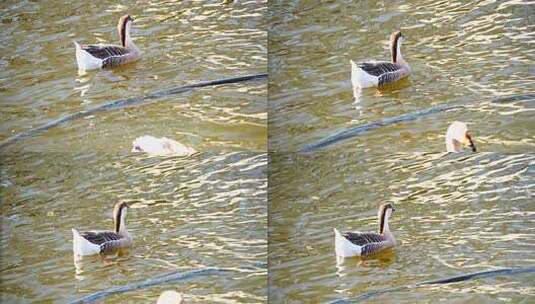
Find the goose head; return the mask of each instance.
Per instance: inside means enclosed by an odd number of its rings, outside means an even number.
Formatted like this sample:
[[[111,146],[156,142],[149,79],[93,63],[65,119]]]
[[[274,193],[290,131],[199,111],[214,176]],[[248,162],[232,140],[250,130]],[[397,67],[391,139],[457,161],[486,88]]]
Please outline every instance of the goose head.
[[[123,15],[119,20],[117,27],[118,32],[121,40],[121,44],[123,47],[127,47],[127,43],[131,42],[130,41],[130,31],[131,23],[135,20],[129,15]]]
[[[389,233],[389,228],[388,224],[390,217],[395,210],[395,209],[392,204],[388,203],[385,203],[380,206],[378,211],[379,227],[379,234],[388,233]]]
[[[390,45],[391,51],[392,63],[404,62],[401,53],[401,46],[404,40],[405,36],[399,31],[392,33],[390,39]]]
[[[446,144],[447,152],[461,152],[464,145],[469,146],[473,152],[476,152],[476,148],[474,143],[471,137],[468,132],[468,129],[465,123],[457,121],[454,121],[448,128],[446,134],[446,138],[445,140]]]
[[[114,223],[115,233],[119,233],[126,231],[125,222],[128,206],[129,205],[125,202],[120,202],[115,205],[113,212]]]

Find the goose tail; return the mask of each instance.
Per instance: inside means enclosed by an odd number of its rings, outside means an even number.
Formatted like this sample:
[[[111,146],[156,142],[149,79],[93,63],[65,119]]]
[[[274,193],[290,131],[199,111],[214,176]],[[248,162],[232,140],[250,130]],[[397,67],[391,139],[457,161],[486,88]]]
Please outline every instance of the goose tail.
[[[100,246],[97,245],[92,243],[87,240],[82,236],[80,234],[77,230],[73,228],[72,230],[73,236],[73,251],[74,255],[79,257],[80,256],[91,255],[100,253]]]
[[[343,257],[360,256],[361,254],[361,247],[352,243],[348,240],[335,228],[334,227],[335,239],[335,251],[337,256]]]
[[[370,75],[359,67],[357,63],[352,60],[350,60],[351,68],[351,81],[354,88],[358,87],[361,88],[373,87],[378,85],[378,77]]]
[[[102,60],[94,57],[86,51],[84,50],[80,44],[75,41],[72,42],[76,45],[75,46],[76,52],[75,52],[78,69],[78,70],[82,72],[87,70],[91,70],[98,69],[102,67]]]

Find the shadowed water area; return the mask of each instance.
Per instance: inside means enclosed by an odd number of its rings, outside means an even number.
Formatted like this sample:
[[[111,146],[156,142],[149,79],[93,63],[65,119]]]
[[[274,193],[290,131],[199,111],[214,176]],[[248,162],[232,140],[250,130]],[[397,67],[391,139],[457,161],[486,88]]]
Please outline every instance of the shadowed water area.
[[[511,267],[533,267],[535,256],[535,209],[533,203],[533,188],[535,184],[535,159],[534,155],[492,153],[460,154],[430,153],[426,154],[404,153],[375,156],[352,153],[335,153],[322,152],[308,155],[298,154],[272,155],[270,160],[269,221],[269,261],[270,301],[290,303],[314,303],[359,298],[374,303],[432,303],[442,301],[488,303],[534,301],[535,295],[533,271],[509,276],[492,276],[449,284],[413,286],[417,283],[476,272]],[[397,240],[397,248],[369,258],[347,258],[339,263],[335,257],[333,227],[341,230],[378,231],[377,209],[380,203],[392,202],[396,208],[389,225]],[[373,295],[373,291],[393,290]]]
[[[333,151],[352,151],[387,150],[393,153],[439,151],[444,149],[444,134],[449,124],[455,120],[466,121],[479,146],[481,151],[500,151],[506,153],[533,151],[535,144],[533,133],[533,113],[535,102],[534,97],[506,102],[492,102],[501,97],[531,94],[535,91],[535,69],[533,64],[535,35],[535,5],[521,1],[406,1],[391,3],[376,1],[326,1],[319,4],[314,1],[273,1],[269,12],[271,25],[269,39],[270,90],[269,135],[270,151],[285,152],[298,150],[338,132],[384,119],[448,104],[461,104],[463,108],[439,112],[415,120],[396,123],[336,143],[328,148]],[[372,88],[363,90],[355,97],[352,91],[349,60],[390,60],[389,37],[391,33],[400,29],[406,37],[402,49],[403,57],[412,66],[412,74],[408,79],[381,89]]]
[[[267,162],[266,150],[267,121],[265,80],[201,88],[181,94],[162,96],[144,104],[97,113],[70,121],[14,143],[0,151],[1,248],[0,297],[3,302],[69,302],[98,291],[143,281],[174,271],[196,274],[195,269],[217,269],[204,275],[187,275],[181,279],[113,295],[103,301],[111,303],[154,302],[163,290],[172,289],[181,292],[188,303],[207,303],[262,302],[266,300]],[[152,93],[193,83],[238,76],[266,73],[266,2],[247,1],[226,5],[220,2],[159,2],[147,3],[85,2],[6,2],[1,5],[0,66],[1,140],[69,115],[117,100],[148,95]],[[132,37],[144,55],[139,61],[113,70],[91,71],[83,76],[77,73],[73,40],[83,43],[118,43],[116,28],[118,18],[125,13],[133,15]],[[126,225],[134,238],[134,247],[117,255],[87,258],[76,271],[73,261],[71,229],[112,229],[112,206],[119,200],[131,203]],[[135,138],[146,134],[174,139],[200,152],[189,157],[156,157],[130,153]]]

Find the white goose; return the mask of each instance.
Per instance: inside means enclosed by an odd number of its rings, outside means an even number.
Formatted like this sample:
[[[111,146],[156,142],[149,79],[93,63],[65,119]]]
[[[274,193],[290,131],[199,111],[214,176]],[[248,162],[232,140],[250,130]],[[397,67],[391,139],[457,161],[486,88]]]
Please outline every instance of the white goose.
[[[473,152],[477,151],[474,143],[471,137],[468,132],[468,129],[465,123],[457,121],[455,121],[448,127],[445,140],[447,152],[461,152],[463,148],[463,145],[467,145],[471,148]]]
[[[109,252],[119,248],[129,247],[132,243],[132,238],[126,229],[125,220],[128,206],[126,202],[116,203],[113,211],[114,223],[114,231],[91,231],[80,233],[75,229],[72,229],[73,237],[73,250],[75,257],[91,255]]]
[[[137,46],[133,42],[130,35],[131,24],[133,20],[130,15],[125,15],[120,18],[118,23],[117,28],[121,42],[121,46],[115,45],[81,45],[75,42],[77,63],[79,70],[90,70],[102,68],[109,68],[113,67],[137,60],[141,56],[141,52]]]
[[[145,152],[149,154],[163,156],[171,155],[182,156],[187,156],[195,153],[196,150],[171,139],[165,138],[167,137],[157,138],[149,135],[145,135],[134,140],[133,145],[132,152]]]
[[[411,71],[410,67],[407,62],[403,59],[401,52],[401,47],[404,37],[399,31],[392,34],[390,43],[391,55],[391,62],[381,61],[376,61],[360,62],[356,63],[351,59],[351,79],[354,88],[360,87],[358,88],[376,87],[395,82],[409,75]]]
[[[335,251],[337,256],[342,257],[362,256],[371,255],[388,248],[396,246],[396,241],[393,234],[389,229],[388,221],[393,211],[396,211],[391,204],[387,203],[380,206],[378,213],[379,225],[379,232],[347,232],[341,233],[334,227],[335,237]]]

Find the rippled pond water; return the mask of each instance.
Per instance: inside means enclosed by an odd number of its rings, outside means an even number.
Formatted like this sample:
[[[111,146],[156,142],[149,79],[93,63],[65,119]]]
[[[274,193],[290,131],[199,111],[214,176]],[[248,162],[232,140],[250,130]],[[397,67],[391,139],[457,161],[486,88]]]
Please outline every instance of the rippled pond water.
[[[347,128],[443,104],[457,103],[468,106],[463,109],[438,113],[413,121],[394,124],[339,143],[329,148],[333,151],[363,151],[379,149],[394,153],[444,151],[443,138],[448,124],[457,119],[468,123],[482,151],[499,151],[507,153],[533,151],[535,144],[533,133],[533,113],[535,101],[534,95],[521,101],[493,102],[499,97],[532,94],[535,90],[535,70],[533,65],[535,34],[535,5],[522,1],[404,1],[392,3],[377,1],[326,1],[320,5],[315,1],[272,1],[270,5],[269,63],[270,69],[269,108],[269,123],[270,151],[284,152],[297,150],[305,145]],[[403,56],[412,67],[413,74],[406,81],[380,90],[368,89],[361,91],[355,103],[350,80],[350,59],[358,61],[367,59],[386,60],[390,58],[388,45],[389,34],[400,29],[406,37],[402,50]]]
[[[533,266],[535,242],[533,109],[535,104],[534,33],[535,5],[525,1],[406,1],[391,3],[372,1],[289,1],[262,1],[154,1],[118,2],[8,1],[0,5],[0,142],[64,116],[111,102],[202,81],[268,72],[270,81],[259,80],[198,89],[181,94],[167,95],[136,106],[102,112],[72,120],[0,149],[0,301],[11,303],[47,302],[64,303],[101,290],[141,281],[173,271],[186,271],[208,267],[227,270],[217,275],[201,276],[117,294],[102,301],[109,303],[153,303],[164,290],[172,289],[183,293],[187,303],[281,303],[315,303],[356,297],[376,290],[472,272],[507,267]],[[384,303],[447,302],[530,302],[535,299],[534,274],[501,276],[432,287],[418,287],[372,295],[368,301]],[[140,61],[114,70],[93,71],[82,75],[77,72],[72,42],[107,43],[117,41],[116,22],[126,12],[134,17],[132,37],[144,54]],[[393,202],[397,210],[390,224],[398,240],[398,248],[372,258],[335,260],[332,228],[375,231],[377,206],[384,202]],[[134,237],[134,247],[115,255],[84,259],[83,264],[73,264],[71,229],[112,228],[111,209],[117,200],[131,203],[127,224]],[[387,59],[389,33],[401,29],[407,38],[402,52],[414,71],[409,79],[382,89],[367,89],[354,95],[351,85],[349,60]],[[464,106],[382,126],[307,154],[294,152],[337,132],[392,117],[449,104]],[[188,157],[155,157],[130,153],[132,140],[146,134],[173,138],[200,152]],[[443,154],[445,129],[453,119],[467,122],[480,153]]]
[[[371,155],[351,153],[330,153],[324,152],[311,155],[295,154],[276,154],[270,158],[269,199],[269,261],[270,301],[277,303],[318,303],[337,299],[352,298],[372,291],[473,272],[506,267],[531,267],[535,258],[535,206],[533,202],[533,189],[535,185],[535,156],[523,154],[485,153],[448,155],[444,153]],[[441,301],[460,303],[530,302],[535,298],[534,273],[518,276],[504,276],[430,287],[422,287],[378,295],[369,299],[369,303],[431,303]],[[389,224],[399,244],[394,250],[369,258],[347,258],[338,264],[334,251],[334,227],[344,230],[377,231],[377,207],[384,202],[393,203],[396,209]]]
[[[270,3],[269,66],[269,248],[269,299],[274,303],[320,303],[355,298],[374,291],[473,272],[506,267],[533,267],[535,254],[533,189],[535,185],[533,119],[535,83],[534,57],[535,5],[521,1],[399,1],[395,2],[365,1],[274,1]],[[370,296],[365,303],[468,303],[531,302],[535,299],[534,274],[500,276],[445,285],[404,289]],[[352,258],[336,263],[333,227],[343,230],[377,230],[377,207],[384,202],[392,202],[397,207],[390,226],[399,242],[396,249],[368,259]],[[402,50],[413,71],[409,79],[382,89],[366,89],[354,96],[350,80],[350,60],[389,60],[388,37],[398,29],[407,37]],[[456,104],[462,107],[375,127],[307,154],[294,152],[341,131],[410,113]],[[480,153],[445,154],[444,135],[449,124],[455,120],[467,122]]]
[[[267,133],[266,81],[260,80],[195,90],[184,94],[164,96],[147,104],[101,113],[71,121],[15,143],[0,151],[1,242],[0,295],[2,302],[28,303],[38,301],[67,302],[99,290],[128,284],[173,271],[185,271],[206,267],[226,268],[232,271],[219,276],[197,277],[113,296],[105,301],[111,303],[154,302],[162,290],[173,289],[183,293],[187,303],[226,302],[264,302],[267,296],[267,218],[267,157],[265,153]],[[118,99],[140,96],[156,91],[196,82],[266,72],[267,56],[266,3],[261,1],[241,1],[227,5],[220,2],[142,1],[125,3],[109,2],[11,2],[1,4],[0,65],[1,140],[61,117]],[[78,274],[73,263],[71,229],[110,229],[112,205],[121,199],[132,204],[126,223],[134,236],[134,247],[122,255],[85,260]],[[119,17],[127,12],[135,18],[132,33],[135,42],[145,54],[138,62],[114,70],[94,71],[82,76],[77,73],[73,40],[84,43],[117,42],[116,24]],[[130,152],[133,139],[146,134],[172,138],[196,149],[199,153],[186,158],[137,156]]]

